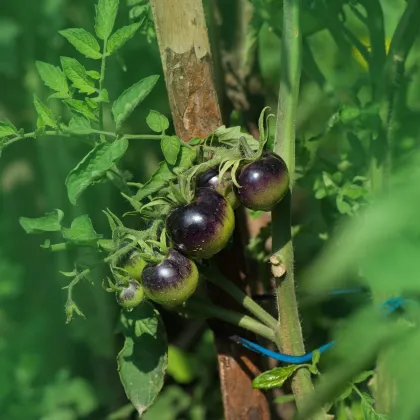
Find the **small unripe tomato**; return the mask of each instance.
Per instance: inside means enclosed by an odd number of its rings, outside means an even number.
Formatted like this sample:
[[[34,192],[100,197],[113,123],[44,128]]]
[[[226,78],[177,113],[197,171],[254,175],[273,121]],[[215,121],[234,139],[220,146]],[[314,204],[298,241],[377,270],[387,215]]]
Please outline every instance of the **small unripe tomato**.
[[[174,244],[175,248],[190,257],[208,259],[223,249],[227,244],[233,232],[235,224],[235,219],[233,209],[221,194],[209,188],[198,188],[194,200],[190,203],[176,209],[169,214],[166,221],[166,226],[167,234]]]
[[[196,183],[197,188],[209,188],[213,189],[219,193],[224,196],[224,197],[234,210],[239,207],[240,203],[238,199],[234,190],[233,183],[229,173],[225,173],[219,182],[219,170],[215,167],[206,171],[198,176]]]
[[[237,180],[241,188],[234,188],[239,199],[244,206],[250,209],[268,211],[272,210],[278,202],[280,202],[287,192],[289,187],[289,175],[287,167],[285,163],[281,157],[271,152],[264,152],[260,159],[243,166],[238,172]]]
[[[149,265],[143,270],[142,283],[147,298],[157,303],[170,307],[178,306],[185,302],[194,292],[198,284],[199,274],[195,263],[174,249],[169,249],[169,255],[158,265]]]
[[[127,310],[131,310],[142,302],[144,298],[144,291],[142,286],[138,282],[134,280],[130,280],[129,284],[116,294],[117,301],[123,308]]]
[[[129,277],[139,281],[141,280],[142,273],[144,268],[147,264],[145,260],[141,257],[139,251],[132,249],[126,254],[122,256],[119,260],[117,264],[118,266],[126,271]],[[127,246],[130,242],[125,242],[119,247],[122,248]]]

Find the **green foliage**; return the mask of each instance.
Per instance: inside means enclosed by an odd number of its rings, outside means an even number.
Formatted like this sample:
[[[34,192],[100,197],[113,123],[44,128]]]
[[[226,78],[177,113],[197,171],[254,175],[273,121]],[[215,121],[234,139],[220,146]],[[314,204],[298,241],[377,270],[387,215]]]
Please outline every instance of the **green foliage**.
[[[169,127],[169,122],[167,118],[163,115],[156,111],[152,110],[151,110],[146,118],[146,122],[150,129],[155,132],[160,133],[164,133]]]
[[[54,115],[50,108],[40,101],[40,100],[35,94],[33,102],[38,115],[37,126],[37,128],[43,128],[49,126],[47,127],[56,128],[57,126],[57,122]]]
[[[178,156],[181,150],[181,143],[179,138],[175,136],[163,136],[161,141],[161,145],[163,156],[164,154],[165,159],[169,165],[175,165],[177,161]]]
[[[142,24],[136,23],[126,26],[119,29],[109,38],[107,46],[107,54],[113,54],[123,47],[125,43],[133,37]]]
[[[77,50],[88,58],[94,59],[98,59],[102,58],[102,54],[100,52],[100,47],[98,42],[92,34],[81,28],[72,28],[64,30],[58,32],[69,41]]]
[[[96,7],[95,30],[97,35],[100,39],[104,40],[108,39],[112,32],[117,14],[119,2],[119,0],[99,0]]]
[[[280,387],[282,387],[286,380],[290,378],[299,368],[305,367],[308,365],[290,365],[288,366],[275,368],[265,372],[256,377],[253,381],[253,387],[257,389],[270,389]]]
[[[125,153],[128,147],[128,143],[127,139],[123,138],[110,143],[105,142],[97,144],[78,164],[69,174],[66,179],[66,185],[69,199],[72,204],[76,204],[78,198],[90,185],[101,180],[106,174],[122,157]]]
[[[64,216],[64,214],[61,210],[57,209],[43,217],[31,219],[30,218],[22,217],[19,220],[20,223],[25,232],[29,234],[35,233],[61,231],[61,222]]]
[[[95,84],[82,64],[77,60],[73,58],[69,57],[61,57],[61,64],[63,68],[64,73],[68,79],[72,82],[72,87],[76,89],[81,93],[85,93],[89,95],[95,92]]]
[[[41,61],[36,61],[36,67],[38,72],[41,78],[45,85],[55,91],[56,93],[52,94],[51,97],[62,99],[69,97],[69,90],[67,82],[66,76],[62,70],[58,67],[52,65]],[[62,59],[62,64],[63,62],[64,56]],[[65,67],[63,64],[63,68]]]
[[[112,111],[116,125],[117,131],[120,130],[123,123],[140,103],[147,97],[159,79],[159,76],[150,76],[137,82],[122,93],[115,101],[112,107]]]
[[[133,404],[140,416],[144,413],[153,402],[163,385],[164,374],[167,367],[167,352],[166,337],[163,324],[157,312],[150,303],[144,302],[130,313],[122,312],[121,321],[124,330],[125,340],[124,346],[118,356],[118,368],[121,380],[126,392],[127,396]]]
[[[63,238],[68,241],[74,243],[78,245],[94,244],[102,237],[96,233],[92,225],[90,218],[86,215],[83,215],[76,218],[72,223],[70,228],[63,228],[62,230]]]
[[[107,418],[124,419],[133,412],[118,395],[118,376],[112,380],[115,302],[105,300],[99,284],[110,274],[103,268],[109,265],[116,278],[120,273],[114,263],[128,250],[118,249],[125,240],[152,258],[159,258],[164,216],[181,188],[193,186],[194,177],[212,165],[235,172],[243,155],[241,137],[255,154],[263,143],[271,144],[265,126],[260,127],[262,143],[254,139],[243,126],[221,126],[206,139],[192,139],[187,146],[169,132],[167,99],[157,87],[160,68],[156,67],[156,45],[151,49],[139,35],[145,35],[149,43],[156,42],[150,4],[142,0],[127,0],[129,24],[115,29],[119,0],[99,0],[96,10],[95,35],[79,27],[59,31],[83,57],[70,57],[54,33],[67,25],[85,24],[93,8],[81,1],[69,10],[62,1],[22,2],[0,8],[0,79],[3,94],[0,109],[0,151],[14,143],[25,167],[13,152],[3,155],[0,174],[0,238],[0,332],[0,366],[4,380],[0,381],[0,401],[3,417],[20,420],[30,415],[41,419]],[[297,121],[295,208],[292,221],[299,291],[318,294],[355,283],[364,285],[373,293],[373,305],[361,297],[308,307],[301,303],[308,347],[318,346],[321,337],[332,335],[338,344],[321,359],[315,351],[312,365],[304,366],[317,376],[316,400],[308,401],[309,412],[323,405],[338,419],[384,419],[376,400],[382,393],[375,366],[380,354],[379,372],[390,378],[396,394],[391,401],[389,418],[401,420],[417,418],[419,406],[417,394],[419,335],[416,331],[419,318],[418,297],[419,203],[420,157],[412,152],[418,147],[418,46],[411,43],[404,26],[395,29],[407,3],[401,0],[382,3],[373,15],[368,6],[379,2],[310,2],[302,12],[303,70],[300,106]],[[171,383],[156,397],[163,383],[166,360],[166,341],[157,311],[147,303],[122,316],[125,344],[119,359],[122,379],[128,396],[141,412],[154,402],[142,419],[222,419],[213,344],[206,331],[200,345],[170,346],[168,373]],[[235,45],[242,66],[231,70],[247,82],[227,87],[230,98],[238,95],[253,105],[249,81],[263,78],[266,104],[274,105],[279,74],[278,61],[282,14],[277,0],[252,0],[255,9],[242,46]],[[259,276],[269,282],[267,268],[271,227],[269,223],[247,245],[248,256],[258,262]],[[55,207],[63,208],[40,217],[19,219],[22,229],[29,234],[49,234],[42,247],[55,253],[56,258],[42,256],[34,246],[29,253],[14,223],[18,214],[42,214]],[[253,381],[257,388],[266,389],[282,385],[300,366],[288,366],[265,372]],[[66,318],[86,311],[87,319],[62,328],[62,298],[55,274],[59,271],[67,284]],[[402,311],[389,319],[377,309],[381,300],[400,294],[409,298]],[[381,54],[393,34],[395,49],[388,57],[403,57],[396,73],[391,65],[385,73]],[[119,193],[133,206],[135,216],[127,221],[107,210],[104,220],[96,216],[110,204],[119,216],[128,210]],[[33,103],[37,118],[36,128],[28,132],[27,97],[35,93]],[[223,19],[235,32],[237,11],[227,1]],[[372,161],[379,161],[387,194],[381,194]],[[254,127],[256,118],[251,108],[240,115],[247,128]],[[175,317],[168,317],[170,340],[176,337]],[[391,150],[392,178],[387,174],[387,146]],[[155,154],[165,157],[153,174]],[[354,308],[353,315],[340,319],[346,306]],[[362,43],[369,32],[371,46],[366,53]],[[120,95],[127,80],[140,80]],[[252,62],[262,74],[246,73]],[[69,205],[61,187],[68,171],[66,182]],[[149,137],[160,141],[160,145],[143,142]],[[222,32],[228,47],[231,32]],[[119,166],[125,156],[124,165],[136,180]],[[142,103],[163,113],[138,107]],[[122,135],[123,130],[147,133]],[[249,212],[253,220],[265,215]],[[407,1],[412,17],[418,14]],[[295,399],[285,396],[278,404]]]

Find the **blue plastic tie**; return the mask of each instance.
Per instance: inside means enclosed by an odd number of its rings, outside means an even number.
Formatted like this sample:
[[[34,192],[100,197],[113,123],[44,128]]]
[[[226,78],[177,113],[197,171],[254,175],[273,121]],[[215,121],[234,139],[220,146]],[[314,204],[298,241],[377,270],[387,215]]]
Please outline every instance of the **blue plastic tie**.
[[[237,336],[232,336],[231,339],[242,346],[263,356],[269,357],[284,363],[293,364],[302,364],[312,361],[313,351],[300,356],[294,356],[275,352],[244,338]],[[391,298],[381,303],[381,307],[385,308],[387,314],[390,314],[403,306],[405,299],[401,297],[394,298]],[[335,341],[334,340],[316,349],[321,353],[321,354],[332,347]]]

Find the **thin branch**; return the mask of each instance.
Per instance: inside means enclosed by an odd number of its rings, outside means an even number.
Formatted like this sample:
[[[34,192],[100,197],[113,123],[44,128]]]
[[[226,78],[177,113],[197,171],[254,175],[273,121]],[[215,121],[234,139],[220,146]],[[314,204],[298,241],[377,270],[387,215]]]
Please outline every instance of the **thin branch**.
[[[227,293],[245,308],[264,323],[264,324],[273,329],[277,327],[277,320],[267,312],[251,298],[247,295],[234,284],[226,278],[215,268],[207,269],[209,268],[201,268],[202,274],[210,281],[215,284]]]
[[[185,307],[188,311],[191,311],[200,316],[203,316],[207,318],[216,318],[252,332],[271,341],[275,341],[273,330],[265,325],[246,315],[214,305],[204,300],[196,299],[191,298],[186,304]]]

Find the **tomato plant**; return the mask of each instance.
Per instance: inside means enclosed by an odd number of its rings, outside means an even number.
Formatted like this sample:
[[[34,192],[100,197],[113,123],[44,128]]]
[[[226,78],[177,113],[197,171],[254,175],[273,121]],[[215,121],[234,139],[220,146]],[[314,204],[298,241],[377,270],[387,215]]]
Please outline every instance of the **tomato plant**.
[[[97,283],[98,275],[119,313],[118,330],[125,340],[117,357],[119,379],[137,415],[161,417],[175,401],[188,401],[179,416],[195,403],[191,395],[172,384],[163,387],[167,373],[179,383],[191,383],[200,376],[202,400],[211,385],[204,376],[205,354],[197,357],[194,365],[168,341],[176,314],[183,320],[217,318],[224,327],[211,323],[215,338],[226,418],[239,418],[243,406],[264,420],[270,417],[269,402],[258,390],[282,389],[278,404],[295,401],[297,419],[326,419],[331,414],[338,418],[413,419],[418,413],[415,366],[408,367],[404,360],[414,360],[420,347],[417,330],[418,310],[418,255],[419,165],[417,132],[404,133],[404,123],[415,119],[417,110],[409,101],[415,94],[417,25],[420,9],[414,0],[401,3],[398,14],[376,0],[317,2],[254,0],[233,6],[242,23],[232,24],[239,33],[212,46],[223,55],[215,70],[224,72],[223,92],[233,109],[222,125],[223,101],[218,98],[204,11],[201,2],[174,0],[128,1],[130,24],[116,28],[124,9],[118,0],[98,0],[93,31],[82,28],[59,29],[59,35],[76,50],[75,57],[65,55],[50,62],[36,61],[37,74],[46,87],[33,91],[36,127],[31,131],[3,118],[0,124],[0,151],[20,142],[50,139],[79,143],[85,152],[75,164],[66,163],[65,193],[71,206],[54,204],[44,216],[18,219],[25,233],[48,235],[41,248],[72,260],[72,268],[58,267],[62,276],[67,279],[65,308],[66,323],[94,312],[78,294],[83,282]],[[164,86],[159,70],[126,87],[108,85],[110,69],[123,63],[124,49],[141,33],[148,44],[158,42],[172,119],[165,116],[166,110],[149,110],[140,135],[131,131],[138,106],[152,106],[153,92]],[[354,313],[347,316],[336,331],[324,320],[348,300],[336,296],[355,290]],[[159,145],[162,162],[154,162],[147,181],[126,171],[126,164],[148,163],[151,144]],[[98,193],[94,209],[82,204],[99,184],[112,185],[128,207],[123,210],[107,197]],[[305,350],[301,319],[308,320],[311,329],[334,337],[333,342],[311,335],[313,351]],[[312,51],[325,42],[336,50],[337,61],[324,66]],[[226,26],[226,5],[216,1],[212,25]],[[262,373],[247,349],[285,365],[274,366],[265,360]],[[281,73],[268,58],[281,57]],[[319,300],[328,300],[328,316],[324,316]],[[101,209],[107,226],[101,226],[95,209]],[[265,78],[266,92],[258,92],[259,77]],[[174,367],[172,354],[184,368],[181,375]],[[253,232],[246,247],[237,239]],[[259,93],[265,98],[260,108],[253,103]],[[53,188],[52,198],[59,198],[62,189]],[[313,296],[317,308],[303,302]],[[252,297],[245,289],[265,292]],[[239,266],[245,254],[252,263]],[[44,161],[53,161],[53,148]],[[355,31],[360,25],[369,37]],[[342,66],[338,76],[331,70]],[[238,329],[251,337],[238,336]],[[257,301],[268,297],[267,305]]]

